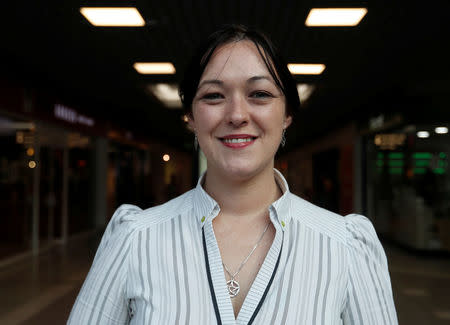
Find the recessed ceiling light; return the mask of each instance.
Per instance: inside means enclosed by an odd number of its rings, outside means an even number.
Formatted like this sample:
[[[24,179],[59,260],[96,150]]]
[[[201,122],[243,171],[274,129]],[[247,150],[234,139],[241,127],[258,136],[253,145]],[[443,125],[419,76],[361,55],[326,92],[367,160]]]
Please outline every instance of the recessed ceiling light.
[[[301,103],[306,101],[310,96],[314,90],[315,88],[315,86],[314,85],[306,84],[297,84],[297,89],[300,99]]]
[[[172,63],[168,62],[136,62],[133,66],[139,74],[173,74],[176,72],[175,68]]]
[[[417,137],[422,138],[428,138],[430,135],[428,131],[420,131],[418,132],[417,133]]]
[[[311,9],[305,22],[305,26],[354,26],[358,25],[367,12],[367,8],[314,8]]]
[[[148,88],[151,92],[154,95],[163,103],[170,108],[181,108],[182,104],[178,92],[178,86],[171,84],[160,83],[158,84],[149,85]]]
[[[447,134],[448,132],[448,128],[446,127],[436,127],[435,129],[435,133],[440,134]]]
[[[122,27],[144,26],[145,22],[137,9],[133,7],[83,7],[79,9],[81,13],[93,26]]]
[[[322,64],[288,64],[288,68],[289,70],[292,74],[301,75],[317,75],[321,74],[324,70],[326,65]]]

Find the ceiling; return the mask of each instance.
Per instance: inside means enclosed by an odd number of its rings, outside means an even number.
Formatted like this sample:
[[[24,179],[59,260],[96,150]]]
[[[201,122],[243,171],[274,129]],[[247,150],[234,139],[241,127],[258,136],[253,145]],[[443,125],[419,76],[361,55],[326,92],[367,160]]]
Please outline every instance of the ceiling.
[[[1,36],[0,48],[1,54],[0,72],[7,78],[52,94],[64,102],[96,118],[105,118],[137,134],[159,139],[184,150],[191,150],[192,137],[185,128],[181,119],[182,111],[167,109],[145,90],[149,84],[159,82],[179,82],[186,63],[196,44],[207,35],[225,23],[241,23],[261,29],[275,41],[288,62],[323,63],[328,67],[321,76],[297,77],[298,82],[313,83],[316,89],[297,117],[295,126],[288,131],[288,150],[329,132],[351,121],[363,121],[379,114],[402,113],[407,120],[433,123],[450,121],[450,83],[449,16],[450,2],[399,1],[383,0],[371,1],[323,1],[239,0],[217,1],[198,0],[132,1],[21,1],[2,7]],[[79,8],[84,6],[136,6],[146,21],[146,27],[120,28],[93,27],[80,13]],[[306,27],[303,22],[312,7],[368,7],[368,13],[357,27],[315,28]],[[171,76],[140,76],[132,66],[135,61],[172,61],[178,73]]]

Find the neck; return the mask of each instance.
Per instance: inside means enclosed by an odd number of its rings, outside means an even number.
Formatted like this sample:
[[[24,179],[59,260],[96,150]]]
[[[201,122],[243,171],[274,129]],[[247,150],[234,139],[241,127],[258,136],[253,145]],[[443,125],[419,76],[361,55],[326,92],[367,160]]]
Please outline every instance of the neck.
[[[228,217],[237,219],[257,217],[262,215],[266,215],[267,210],[270,205],[282,195],[281,191],[276,183],[274,175],[273,166],[252,177],[243,178],[237,180],[232,178],[227,175],[222,175],[212,170],[207,171],[205,179],[204,188],[218,203],[221,209],[221,214]]]

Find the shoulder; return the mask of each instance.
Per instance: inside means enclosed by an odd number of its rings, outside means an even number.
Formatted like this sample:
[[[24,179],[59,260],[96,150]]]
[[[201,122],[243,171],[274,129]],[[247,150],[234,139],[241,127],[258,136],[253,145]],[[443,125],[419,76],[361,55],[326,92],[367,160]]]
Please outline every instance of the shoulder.
[[[345,222],[345,217],[315,205],[310,202],[303,199],[294,194],[290,193],[290,213],[292,217],[292,221],[297,222],[309,228],[315,232],[318,232],[326,236],[341,242],[345,242],[347,236]]]
[[[192,190],[163,204],[143,210],[137,206],[129,204],[123,204],[116,209],[104,232],[99,248],[101,250],[115,242],[122,242],[131,243],[136,235],[135,234],[145,229],[162,223],[190,210],[192,199],[191,201]]]
[[[356,214],[351,214],[346,217],[346,227],[348,236],[347,239],[347,244],[350,254],[356,258],[360,257],[371,260],[379,264],[387,267],[387,259],[384,250],[375,230],[371,221],[367,217]]]
[[[142,211],[139,207],[133,205],[127,204],[123,204],[117,208],[113,214],[106,228],[102,241],[103,244],[107,244],[110,238],[119,236],[120,237],[127,236],[133,232],[134,224],[134,215]]]
[[[291,201],[291,212],[293,220],[299,222],[315,231],[319,232],[326,236],[333,238],[341,242],[345,245],[352,247],[359,246],[358,242],[365,244],[375,243],[379,241],[372,223],[367,217],[357,214],[351,214],[343,216],[315,205],[291,193],[290,195]]]
[[[193,189],[163,204],[145,209],[141,209],[132,205],[124,205],[118,208],[123,210],[121,219],[124,221],[131,221],[133,229],[143,229],[160,224],[187,212],[192,208],[192,197]]]

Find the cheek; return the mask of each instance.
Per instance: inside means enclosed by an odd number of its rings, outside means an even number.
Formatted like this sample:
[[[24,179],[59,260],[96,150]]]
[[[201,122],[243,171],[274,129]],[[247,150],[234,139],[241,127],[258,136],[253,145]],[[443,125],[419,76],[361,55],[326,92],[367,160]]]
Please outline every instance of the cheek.
[[[196,129],[199,131],[209,131],[213,129],[220,123],[221,119],[220,115],[217,110],[211,109],[210,107],[206,108],[199,106],[194,112],[194,117]]]
[[[266,111],[257,113],[254,118],[255,121],[260,127],[268,132],[277,132],[282,129],[285,121],[284,110],[280,108],[270,109]]]

